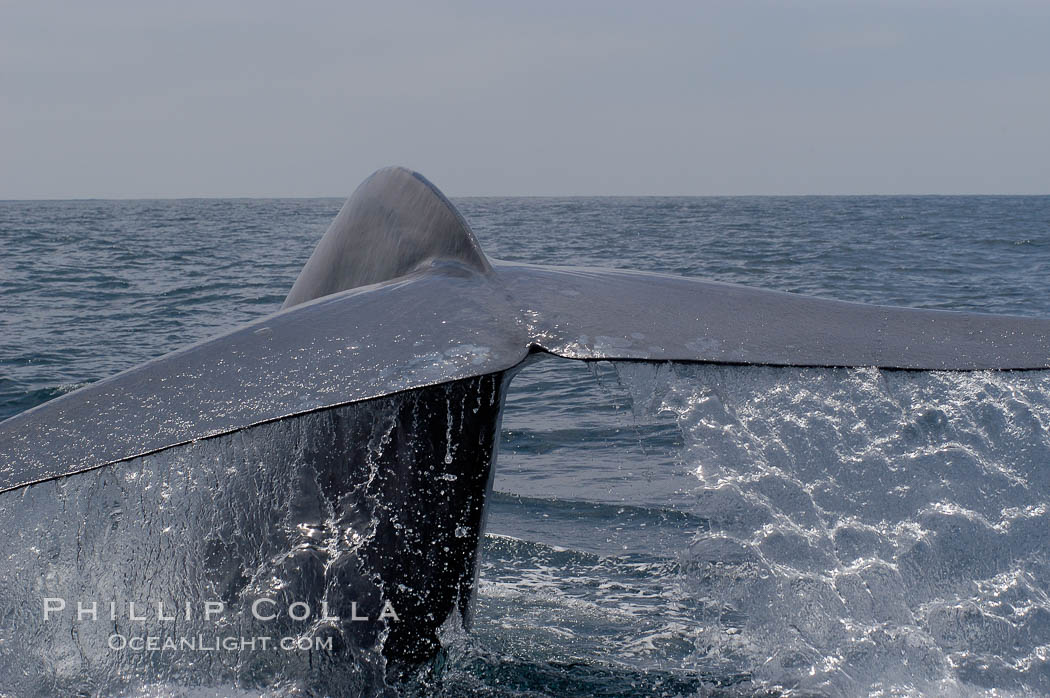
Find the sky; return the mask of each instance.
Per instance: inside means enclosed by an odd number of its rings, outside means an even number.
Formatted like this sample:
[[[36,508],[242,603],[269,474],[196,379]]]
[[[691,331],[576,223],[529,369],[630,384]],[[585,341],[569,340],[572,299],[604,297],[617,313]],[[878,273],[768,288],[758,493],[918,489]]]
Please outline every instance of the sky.
[[[165,196],[344,196],[379,166],[399,164],[421,171],[449,195],[996,194],[1050,194],[1050,1],[821,1],[559,2],[269,2],[265,0],[52,3],[0,1],[0,199]]]

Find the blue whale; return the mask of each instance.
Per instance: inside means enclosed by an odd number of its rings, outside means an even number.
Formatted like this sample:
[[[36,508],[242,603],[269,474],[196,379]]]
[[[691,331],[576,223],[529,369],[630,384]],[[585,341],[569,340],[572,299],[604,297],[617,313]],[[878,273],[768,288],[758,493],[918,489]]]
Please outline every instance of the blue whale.
[[[350,196],[304,267],[279,311],[231,332],[180,350],[51,401],[0,423],[0,524],[7,540],[0,563],[0,671],[14,693],[51,693],[123,682],[228,676],[240,681],[267,681],[305,671],[359,679],[427,661],[440,651],[442,633],[469,626],[485,507],[491,487],[504,396],[514,373],[535,355],[575,359],[968,371],[1050,369],[1050,320],[864,305],[651,273],[510,263],[486,257],[464,218],[433,184],[417,173],[395,166],[374,173]],[[147,636],[175,643],[156,652],[123,650]],[[243,642],[260,637],[295,638],[293,652],[285,648]]]

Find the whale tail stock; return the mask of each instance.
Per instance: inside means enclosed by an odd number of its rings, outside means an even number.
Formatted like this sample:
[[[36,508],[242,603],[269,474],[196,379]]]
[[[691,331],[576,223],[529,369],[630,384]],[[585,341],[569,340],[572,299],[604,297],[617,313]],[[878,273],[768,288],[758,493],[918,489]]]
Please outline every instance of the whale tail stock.
[[[455,261],[478,273],[490,273],[492,268],[465,219],[435,186],[418,173],[399,167],[390,167],[378,171],[365,180],[345,203],[300,273],[282,307],[287,308],[333,293],[403,277],[435,260]]]
[[[346,588],[363,587],[360,597],[390,600],[400,619],[378,624],[387,629],[386,656],[414,663],[436,652],[437,629],[457,612],[468,622],[485,499],[490,488],[503,397],[510,377],[533,351],[584,360],[683,361],[790,366],[863,366],[923,370],[1050,369],[1049,320],[863,305],[665,275],[612,270],[527,265],[488,259],[461,214],[423,176],[402,168],[386,168],[368,178],[347,201],[297,278],[280,312],[68,394],[0,423],[0,515],[18,511],[23,498],[57,491],[72,478],[130,468],[137,462],[238,432],[250,433],[295,420],[314,425],[313,444],[293,457],[326,507],[301,504],[302,492],[287,494],[281,527],[334,528],[333,536],[355,541],[349,554],[318,563],[323,552],[310,547],[286,574],[317,566],[318,586],[353,610]],[[229,575],[233,598],[244,592],[238,576],[266,564],[243,551],[219,556],[239,563]],[[209,575],[208,554],[184,563]],[[231,477],[226,487],[256,486]],[[244,502],[258,495],[244,489]]]

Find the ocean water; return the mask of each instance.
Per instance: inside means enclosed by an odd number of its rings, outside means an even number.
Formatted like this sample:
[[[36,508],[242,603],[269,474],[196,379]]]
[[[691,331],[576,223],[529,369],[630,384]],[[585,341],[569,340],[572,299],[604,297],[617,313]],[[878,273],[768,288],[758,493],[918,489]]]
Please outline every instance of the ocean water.
[[[786,695],[1050,695],[1050,371],[947,373],[567,361],[548,359],[527,365],[510,387],[481,563],[474,628],[444,637],[448,648],[438,664],[390,691],[455,696]],[[493,198],[456,200],[489,255],[507,260],[654,270],[849,300],[930,308],[1050,316],[1050,197],[738,197],[730,198]],[[0,202],[0,419],[76,388],[275,310],[341,202],[333,199]],[[131,695],[301,695],[310,689],[290,684],[177,686],[162,683],[129,688]]]

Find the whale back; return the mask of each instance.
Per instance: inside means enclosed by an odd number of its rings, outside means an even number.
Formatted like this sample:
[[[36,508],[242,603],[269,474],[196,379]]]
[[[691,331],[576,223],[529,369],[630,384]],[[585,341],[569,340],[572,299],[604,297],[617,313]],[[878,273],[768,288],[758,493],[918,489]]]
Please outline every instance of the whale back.
[[[491,273],[492,269],[470,227],[460,213],[436,187],[420,174],[402,167],[388,167],[378,171],[363,182],[348,199],[320,241],[295,282],[282,307],[287,308],[341,291],[400,278],[437,261],[455,262],[483,274]]]

